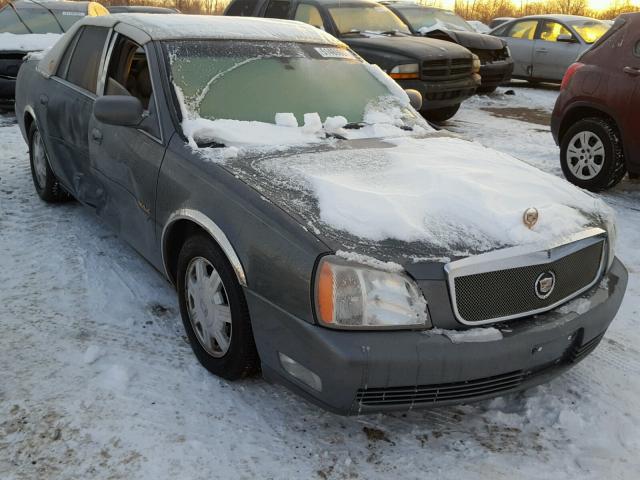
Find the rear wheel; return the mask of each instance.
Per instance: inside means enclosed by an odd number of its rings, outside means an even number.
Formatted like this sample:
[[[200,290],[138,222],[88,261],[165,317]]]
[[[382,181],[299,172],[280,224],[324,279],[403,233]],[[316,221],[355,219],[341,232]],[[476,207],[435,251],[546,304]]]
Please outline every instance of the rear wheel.
[[[32,177],[35,189],[40,198],[46,202],[53,203],[65,201],[70,199],[70,197],[60,184],[51,169],[49,163],[40,132],[34,122],[31,126],[29,132],[29,154]]]
[[[422,115],[428,120],[433,122],[440,123],[448,120],[452,118],[458,111],[460,107],[460,104],[452,105],[452,106],[431,110],[425,110],[421,111]]]
[[[623,149],[616,129],[607,120],[596,117],[592,117],[581,120],[573,125],[564,135],[561,142],[561,166],[566,179],[578,186],[596,192],[613,187],[621,181],[626,172]]]
[[[260,365],[254,341],[246,299],[233,269],[220,249],[209,237],[203,234],[198,234],[188,239],[181,249],[178,260],[177,283],[180,307],[183,323],[192,348],[197,358],[204,367],[214,374],[229,380],[235,380],[255,373]]]

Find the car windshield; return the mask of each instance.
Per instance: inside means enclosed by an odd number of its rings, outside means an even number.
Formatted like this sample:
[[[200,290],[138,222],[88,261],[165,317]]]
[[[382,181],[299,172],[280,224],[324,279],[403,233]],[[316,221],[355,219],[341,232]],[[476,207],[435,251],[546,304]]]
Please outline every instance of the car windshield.
[[[371,68],[344,47],[283,42],[258,42],[248,41],[190,40],[166,42],[165,46],[171,68],[173,82],[188,117],[212,120],[225,119],[273,123],[277,113],[293,113],[299,123],[304,124],[304,114],[318,113],[323,121],[328,117],[343,116],[349,122],[362,122],[368,105],[376,98],[393,96],[385,82],[371,73]]]
[[[411,33],[407,26],[390,10],[382,5],[370,5],[348,6],[342,6],[330,7],[329,12],[335,23],[338,31],[341,35],[351,33],[381,33],[396,32],[408,34]]]
[[[595,42],[609,30],[611,26],[604,22],[596,20],[581,20],[579,21],[569,22],[569,24],[580,36],[586,43],[591,44]]]
[[[445,10],[432,10],[424,8],[417,8],[412,7],[408,8],[400,8],[399,10],[405,17],[411,26],[416,31],[430,31],[438,29],[461,31],[468,31],[473,32],[474,30],[466,21],[453,12]]]
[[[35,5],[30,5],[26,8],[22,7],[15,10],[9,5],[5,6],[0,12],[0,32],[5,32],[17,34],[23,34],[34,33],[38,34],[55,33],[59,34],[64,33],[60,25],[54,16],[48,10]]]

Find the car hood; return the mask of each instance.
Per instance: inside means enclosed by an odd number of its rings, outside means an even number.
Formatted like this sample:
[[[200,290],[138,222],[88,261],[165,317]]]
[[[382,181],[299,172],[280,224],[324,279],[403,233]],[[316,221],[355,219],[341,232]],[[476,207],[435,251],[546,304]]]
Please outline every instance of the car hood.
[[[420,34],[430,38],[435,38],[444,40],[448,39],[471,50],[502,50],[506,44],[502,39],[484,34],[472,32],[439,29],[422,33]]]
[[[286,211],[306,229],[335,251],[348,251],[403,265],[424,261],[446,261],[511,246],[552,242],[591,227],[606,228],[612,211],[602,201],[565,181],[504,154],[441,132],[435,132],[423,136],[380,140],[373,139],[341,141],[331,145],[314,146],[273,154],[225,160],[224,167],[261,193],[264,198]],[[534,207],[539,213],[539,221],[530,230],[523,222],[524,211]]]
[[[394,35],[373,35],[365,37],[344,37],[340,39],[357,52],[361,50],[366,50],[370,51],[375,50],[396,54],[400,56],[409,57],[419,60],[430,60],[436,58],[469,58],[470,52],[465,48],[447,41],[418,37]]]

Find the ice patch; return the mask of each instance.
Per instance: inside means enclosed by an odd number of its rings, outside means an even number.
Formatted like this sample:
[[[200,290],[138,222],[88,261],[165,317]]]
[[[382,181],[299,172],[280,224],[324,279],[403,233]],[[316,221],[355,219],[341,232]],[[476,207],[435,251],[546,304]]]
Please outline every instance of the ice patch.
[[[569,313],[577,313],[579,316],[589,311],[591,307],[591,300],[584,298],[578,298],[558,308],[556,311],[561,314],[565,315]]]
[[[321,118],[318,113],[305,113],[304,116],[304,123],[303,130],[307,133],[315,133],[321,131],[323,127]]]
[[[83,356],[83,362],[86,364],[93,364],[97,359],[101,357],[104,353],[98,346],[94,345],[90,345],[86,350]]]
[[[298,126],[298,121],[293,113],[276,113],[275,118],[275,124],[279,126],[297,128]]]
[[[354,252],[338,251],[337,250],[336,255],[349,261],[362,264],[376,269],[391,272],[403,272],[404,268],[399,264],[392,262],[385,262],[366,255],[360,254]]]
[[[112,390],[122,392],[126,390],[130,380],[130,376],[126,368],[120,365],[115,364],[108,367],[98,378],[97,382],[99,386],[108,390]]]
[[[503,335],[498,329],[491,327],[485,328],[476,328],[465,330],[456,330],[434,329],[423,332],[428,335],[443,335],[449,339],[453,344],[466,343],[474,343],[498,341],[503,339]]]

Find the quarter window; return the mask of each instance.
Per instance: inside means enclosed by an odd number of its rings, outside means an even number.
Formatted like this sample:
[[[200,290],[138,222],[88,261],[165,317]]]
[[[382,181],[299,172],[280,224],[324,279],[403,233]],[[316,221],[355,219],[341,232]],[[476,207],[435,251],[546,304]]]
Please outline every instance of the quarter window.
[[[538,22],[535,20],[528,20],[514,23],[511,27],[507,33],[507,36],[513,38],[522,39],[533,40],[537,26]]]
[[[66,76],[66,80],[92,93],[96,93],[98,72],[102,54],[105,44],[108,32],[106,28],[90,26],[85,26],[80,34],[76,47],[71,55],[68,70]]]
[[[267,7],[265,13],[265,17],[268,18],[286,19],[289,17],[290,1],[288,0],[271,0]]]
[[[549,21],[545,21],[542,26],[540,34],[540,39],[546,41],[556,42],[560,35],[572,36],[571,32],[567,28],[561,24],[556,22]]]
[[[325,31],[325,27],[320,13],[318,9],[314,6],[306,4],[301,4],[297,7],[295,15],[294,20],[300,21],[321,29]]]

